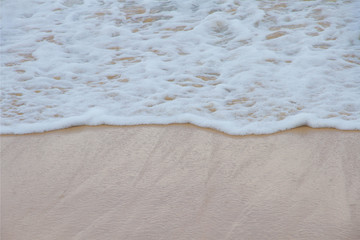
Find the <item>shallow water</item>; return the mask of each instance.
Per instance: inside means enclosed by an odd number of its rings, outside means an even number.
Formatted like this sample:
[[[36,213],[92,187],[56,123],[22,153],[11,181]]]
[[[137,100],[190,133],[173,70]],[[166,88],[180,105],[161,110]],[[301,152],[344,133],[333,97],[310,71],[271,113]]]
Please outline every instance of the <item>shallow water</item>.
[[[270,133],[302,125],[317,127],[333,127],[341,129],[360,129],[360,24],[360,1],[333,0],[297,1],[238,1],[234,0],[150,1],[93,0],[37,1],[6,0],[2,2],[1,25],[1,89],[1,133],[21,133],[38,132],[78,125],[92,125],[103,124],[120,125],[180,123],[190,122],[194,124],[213,128],[232,134]]]

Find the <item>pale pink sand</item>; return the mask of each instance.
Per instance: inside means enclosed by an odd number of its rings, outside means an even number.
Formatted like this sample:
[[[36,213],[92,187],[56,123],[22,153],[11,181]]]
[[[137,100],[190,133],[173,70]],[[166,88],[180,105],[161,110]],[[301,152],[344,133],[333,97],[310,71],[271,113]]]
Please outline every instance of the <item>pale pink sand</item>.
[[[1,208],[2,228],[1,235],[3,240],[96,239],[246,239],[312,239],[316,240],[347,239],[360,240],[360,131],[300,128],[266,136],[233,137],[211,130],[185,125],[129,127],[79,127],[40,134],[1,137]]]

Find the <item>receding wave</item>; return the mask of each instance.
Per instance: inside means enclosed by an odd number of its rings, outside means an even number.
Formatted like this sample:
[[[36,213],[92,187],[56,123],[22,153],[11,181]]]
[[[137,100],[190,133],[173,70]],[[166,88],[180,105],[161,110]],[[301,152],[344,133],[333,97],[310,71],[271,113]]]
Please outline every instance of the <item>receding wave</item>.
[[[189,123],[212,128],[231,134],[257,134],[270,133],[303,125],[314,127],[332,127],[342,129],[360,129],[360,27],[359,1],[331,0],[295,1],[181,0],[148,1],[96,0],[35,0],[6,0],[2,2],[1,25],[1,133],[24,133],[39,132],[79,125],[95,125],[102,124],[119,125]]]

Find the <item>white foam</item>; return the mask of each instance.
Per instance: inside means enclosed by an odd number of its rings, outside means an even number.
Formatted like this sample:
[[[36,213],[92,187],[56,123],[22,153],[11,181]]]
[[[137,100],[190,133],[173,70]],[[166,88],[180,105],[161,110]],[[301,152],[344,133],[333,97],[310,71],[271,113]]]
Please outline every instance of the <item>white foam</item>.
[[[1,133],[26,133],[47,131],[78,125],[95,125],[102,124],[119,125],[189,123],[212,128],[232,134],[259,134],[270,133],[303,125],[314,127],[332,127],[340,129],[360,129],[360,30],[359,1],[331,0],[298,1],[286,2],[282,1],[178,0],[161,1],[71,0],[62,1],[48,0],[4,0],[1,9]]]

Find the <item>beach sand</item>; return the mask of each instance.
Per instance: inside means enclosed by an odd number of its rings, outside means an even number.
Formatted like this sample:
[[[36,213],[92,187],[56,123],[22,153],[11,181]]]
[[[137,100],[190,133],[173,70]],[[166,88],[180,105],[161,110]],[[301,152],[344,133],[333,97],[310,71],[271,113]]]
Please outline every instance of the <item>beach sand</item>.
[[[312,239],[316,240],[347,239],[360,239],[360,131],[342,131],[330,129],[314,129],[303,127],[269,135],[255,136],[230,136],[216,131],[183,124],[164,126],[155,125],[124,127],[105,126],[91,127],[78,127],[39,134],[1,136],[1,235],[4,240],[34,239],[38,240],[61,239],[218,239]]]

